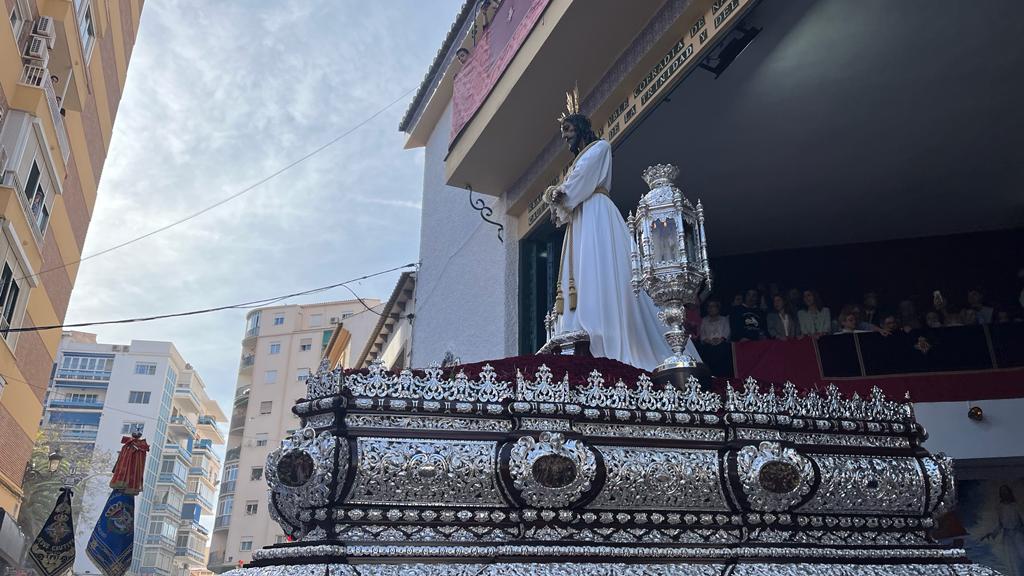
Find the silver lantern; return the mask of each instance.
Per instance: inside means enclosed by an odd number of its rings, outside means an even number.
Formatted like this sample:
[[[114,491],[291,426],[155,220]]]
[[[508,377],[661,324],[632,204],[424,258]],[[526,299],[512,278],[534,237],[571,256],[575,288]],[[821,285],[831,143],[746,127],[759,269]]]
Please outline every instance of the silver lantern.
[[[631,257],[632,271],[632,285],[634,292],[645,291],[660,310],[659,318],[671,328],[664,335],[673,353],[656,368],[655,375],[671,372],[683,373],[683,382],[698,365],[695,359],[684,352],[690,336],[685,328],[686,304],[696,304],[698,295],[704,288],[711,289],[711,275],[708,262],[703,210],[699,199],[695,208],[673,183],[680,170],[675,165],[659,164],[647,168],[641,175],[651,190],[640,199],[635,216],[630,212],[627,222],[633,241]]]

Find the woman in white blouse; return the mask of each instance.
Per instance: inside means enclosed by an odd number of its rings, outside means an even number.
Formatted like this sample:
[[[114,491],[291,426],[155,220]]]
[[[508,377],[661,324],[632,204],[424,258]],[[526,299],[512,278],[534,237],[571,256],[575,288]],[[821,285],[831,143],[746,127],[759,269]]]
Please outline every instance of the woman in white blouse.
[[[817,337],[831,332],[831,316],[829,308],[821,306],[820,296],[814,290],[805,290],[803,294],[803,299],[805,308],[798,312],[799,327],[802,334]]]

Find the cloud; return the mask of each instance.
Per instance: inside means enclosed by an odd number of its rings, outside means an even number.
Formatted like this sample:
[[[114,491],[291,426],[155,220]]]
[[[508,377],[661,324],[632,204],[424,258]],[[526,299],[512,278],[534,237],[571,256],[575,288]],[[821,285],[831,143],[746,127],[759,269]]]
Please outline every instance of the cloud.
[[[146,3],[84,251],[91,254],[186,216],[253,183],[345,131],[420,82],[462,1],[343,2],[162,0]],[[422,151],[403,151],[404,138],[395,128],[408,102],[404,100],[326,151],[245,195],[170,230],[81,264],[70,306],[67,322],[93,321],[181,311],[267,297],[332,283],[417,260],[422,178]],[[172,340],[187,361],[194,365],[226,413],[231,411],[245,311],[231,311],[198,317],[94,328],[102,343],[128,343],[131,339]],[[398,273],[356,284],[360,296],[387,299]],[[311,296],[308,302],[350,298],[345,290]]]

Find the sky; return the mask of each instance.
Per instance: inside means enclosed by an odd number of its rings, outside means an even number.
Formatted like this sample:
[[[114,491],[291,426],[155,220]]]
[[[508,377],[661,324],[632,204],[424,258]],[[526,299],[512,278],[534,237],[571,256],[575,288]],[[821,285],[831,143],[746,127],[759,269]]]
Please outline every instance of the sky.
[[[83,254],[92,254],[189,215],[252,184],[348,130],[406,92],[419,86],[463,0],[389,0],[383,3],[352,0],[288,0],[256,1],[161,0],[146,2]],[[418,260],[423,150],[406,150],[397,126],[412,97],[411,93],[372,121],[318,155],[244,195],[172,229],[80,264],[66,322],[76,323],[171,313],[265,298],[335,283]],[[187,318],[81,329],[96,333],[101,343],[128,344],[132,339],[171,341],[198,372],[228,415],[236,381],[246,310],[234,310]],[[399,276],[396,272],[351,286],[361,297],[386,300]],[[283,303],[317,302],[352,298],[341,288]]]

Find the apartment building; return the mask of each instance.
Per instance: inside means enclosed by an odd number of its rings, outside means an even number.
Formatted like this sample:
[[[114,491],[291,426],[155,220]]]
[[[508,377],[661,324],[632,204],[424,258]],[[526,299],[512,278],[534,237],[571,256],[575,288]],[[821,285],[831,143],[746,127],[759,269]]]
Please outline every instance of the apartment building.
[[[222,479],[216,513],[208,566],[214,572],[222,572],[250,560],[252,551],[285,539],[279,526],[270,518],[267,503],[267,488],[263,473],[267,454],[280,445],[281,440],[299,426],[299,419],[290,411],[295,399],[305,396],[305,378],[319,366],[323,352],[335,333],[345,331],[345,350],[338,353],[354,360],[364,346],[379,317],[380,301],[364,299],[365,305],[357,300],[261,308],[250,312],[247,317]]]
[[[23,539],[11,519],[17,517],[23,494],[23,476],[39,424],[47,384],[61,338],[60,331],[14,332],[10,329],[63,323],[78,267],[64,265],[79,260],[95,201],[97,191],[140,20],[143,0],[5,0],[8,24],[0,27],[0,341],[0,432],[6,447],[0,454],[0,528],[13,538],[0,538],[0,568],[18,562]]]
[[[94,333],[64,332],[44,409],[43,426],[54,431],[60,440],[62,451],[85,450],[106,459],[118,452],[122,435],[140,431],[150,445],[142,492],[136,500],[136,526],[132,573],[138,575],[187,576],[191,570],[203,568],[209,533],[199,520],[213,513],[216,486],[221,472],[221,460],[214,450],[226,440],[217,423],[227,421],[222,409],[207,394],[206,386],[194,368],[185,361],[172,343],[134,340],[125,345],[98,344]],[[87,530],[95,524],[109,492],[104,489],[88,489],[75,494],[82,501],[82,511],[74,524]],[[85,553],[86,538],[78,538],[74,573],[81,576],[102,574]],[[90,483],[90,488],[102,488],[106,481]]]

